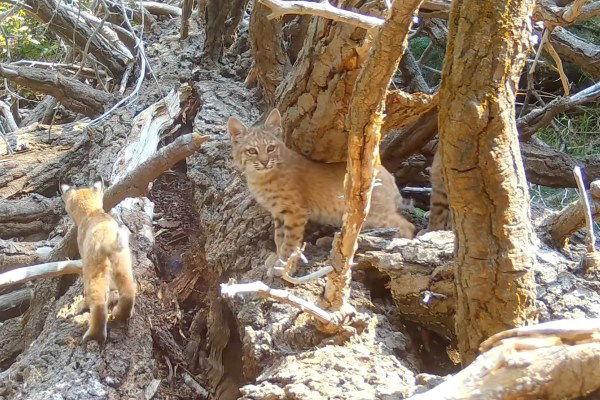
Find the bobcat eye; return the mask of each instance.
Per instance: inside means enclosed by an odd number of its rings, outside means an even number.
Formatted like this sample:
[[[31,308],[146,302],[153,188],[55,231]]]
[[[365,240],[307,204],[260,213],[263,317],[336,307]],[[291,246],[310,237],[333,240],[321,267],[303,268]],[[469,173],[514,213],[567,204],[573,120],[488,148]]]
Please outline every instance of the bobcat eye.
[[[271,152],[275,151],[275,146],[273,145],[269,145],[266,150],[267,150],[268,153],[273,153]]]
[[[258,153],[258,151],[254,148],[250,148],[245,151],[250,155],[257,155]]]

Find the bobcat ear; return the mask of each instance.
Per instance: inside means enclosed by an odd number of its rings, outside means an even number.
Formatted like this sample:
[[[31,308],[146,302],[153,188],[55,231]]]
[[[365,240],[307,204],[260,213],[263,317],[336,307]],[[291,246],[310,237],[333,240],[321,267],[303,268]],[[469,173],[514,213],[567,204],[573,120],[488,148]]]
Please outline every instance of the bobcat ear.
[[[103,191],[104,187],[103,182],[101,179],[100,181],[96,181],[93,185],[93,188],[98,191]]]
[[[239,120],[232,116],[228,118],[227,127],[228,132],[232,139],[236,143],[240,136],[243,136],[247,131],[247,127]]]
[[[281,128],[282,124],[281,123],[281,115],[277,108],[274,108],[269,114],[266,120],[265,119],[264,127],[268,129]]]
[[[61,184],[59,187],[62,195],[66,194],[71,188],[72,187],[66,184]]]

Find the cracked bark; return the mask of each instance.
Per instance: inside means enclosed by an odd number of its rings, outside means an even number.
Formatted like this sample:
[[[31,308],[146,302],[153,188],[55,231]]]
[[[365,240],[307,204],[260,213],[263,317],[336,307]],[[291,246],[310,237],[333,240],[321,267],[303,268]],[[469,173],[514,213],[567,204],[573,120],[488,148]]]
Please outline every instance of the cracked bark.
[[[533,7],[533,0],[522,0],[503,5],[492,1],[458,0],[453,3],[449,24],[449,38],[441,83],[439,121],[442,158],[456,237],[455,248],[456,260],[457,314],[456,329],[462,361],[466,365],[476,357],[480,343],[494,333],[535,320],[533,267],[535,250],[534,235],[529,214],[529,197],[520,153],[515,122],[514,103],[519,76],[524,64],[529,35],[528,19]],[[496,40],[500,36],[507,40]]]

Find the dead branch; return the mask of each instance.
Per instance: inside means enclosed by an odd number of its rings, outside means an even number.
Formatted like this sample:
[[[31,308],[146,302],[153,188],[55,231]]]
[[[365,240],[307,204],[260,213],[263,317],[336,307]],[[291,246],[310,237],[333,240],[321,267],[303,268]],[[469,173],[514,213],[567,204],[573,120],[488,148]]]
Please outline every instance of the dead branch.
[[[180,27],[180,39],[187,39],[189,32],[189,19],[191,15],[194,2],[193,0],[184,0],[182,9]]]
[[[546,25],[550,26],[569,25],[600,15],[600,1],[587,2],[590,4],[585,4],[587,0],[576,0],[565,6],[559,6],[555,0],[536,0],[536,6],[534,9],[533,18],[538,21],[544,21]]]
[[[17,123],[16,123],[9,105],[2,101],[0,101],[0,114],[4,119],[4,133],[10,133],[16,131],[18,128]]]
[[[543,230],[549,233],[549,238],[546,240],[558,248],[566,248],[568,238],[585,224],[585,206],[580,199],[567,206],[561,211],[546,218],[542,224]],[[594,218],[598,218],[600,207],[600,181],[595,181],[590,184],[589,190],[591,199],[590,209]]]
[[[0,295],[0,322],[10,319],[22,314],[29,306],[30,302],[33,297],[34,293],[31,288],[24,288],[4,295]]]
[[[144,8],[149,12],[154,15],[176,17],[180,17],[182,14],[182,10],[181,8],[164,3],[151,1],[142,1],[141,3]]]
[[[285,290],[271,288],[262,282],[256,280],[256,282],[237,284],[231,283],[225,284],[221,284],[221,296],[228,298],[234,298],[237,294],[248,293],[256,293],[264,298],[287,304],[299,309],[311,315],[324,324],[330,324],[333,320],[332,314],[318,307],[314,304],[303,299]]]
[[[600,370],[596,367],[600,362],[600,319],[575,319],[554,321],[526,327],[513,329],[494,335],[481,345],[481,350],[486,352],[477,357],[472,364],[433,389],[421,394],[411,396],[409,400],[422,400],[429,399],[450,400],[470,398],[483,398],[491,400],[511,398],[545,398],[566,399],[577,398],[600,388]]]
[[[271,9],[271,13],[266,17],[269,19],[281,18],[282,16],[290,14],[305,15],[314,15],[364,28],[369,29],[382,26],[384,24],[384,20],[380,18],[364,15],[335,7],[330,4],[327,0],[316,3],[307,1],[297,0],[286,1],[278,0],[258,0],[263,4]]]
[[[21,128],[29,126],[37,122],[44,124],[50,124],[53,112],[57,105],[57,101],[54,97],[50,96],[45,96],[28,114],[21,122],[20,126]]]
[[[0,238],[5,239],[26,236],[35,233],[43,232],[47,233],[51,231],[62,214],[62,201],[58,198],[50,199],[40,195],[35,194],[23,199],[15,200],[8,200],[0,199]]]
[[[153,181],[165,171],[178,162],[195,153],[208,138],[197,133],[192,133],[180,137],[170,144],[162,148],[152,155],[146,155],[148,158],[138,164],[135,159],[131,160],[131,167],[124,170],[125,175],[120,177],[118,181],[107,189],[104,195],[104,210],[110,210],[126,198],[141,196],[147,193],[149,183]],[[75,257],[77,253],[76,230],[71,228],[63,240],[53,250],[50,256],[50,260],[55,261],[67,257]]]
[[[33,9],[34,15],[42,22],[48,24],[49,29],[58,35],[67,43],[71,44],[80,50],[84,49],[89,40],[89,51],[96,59],[116,76],[122,75],[128,63],[133,60],[132,50],[134,45],[132,33],[116,25],[105,23],[100,31],[94,36],[94,31],[103,21],[82,10],[70,6],[65,3],[54,0],[26,0]]]
[[[66,77],[56,71],[51,71],[28,67],[0,64],[0,75],[17,84],[22,85],[37,91],[51,95],[59,101],[67,108],[73,111],[90,117],[94,117],[101,114],[113,98],[110,94],[93,88],[85,84],[74,78]]]
[[[0,271],[6,271],[6,270],[34,263],[45,257],[52,249],[51,244],[45,241],[35,242],[17,242],[10,240],[6,240],[0,239]]]
[[[557,115],[564,112],[573,107],[595,101],[600,98],[600,82],[599,82],[575,94],[568,97],[560,97],[555,99],[543,107],[534,109],[524,116],[517,120],[517,124],[520,134],[520,141],[528,141],[536,131],[549,124],[553,119]]]
[[[565,96],[569,96],[570,92],[570,87],[567,76],[564,71],[563,65],[560,57],[550,42],[546,42],[545,47],[553,59],[556,65],[565,94]]]
[[[52,262],[14,269],[0,274],[0,288],[17,285],[33,280],[45,278],[45,279],[68,274],[81,274],[83,264],[81,260],[68,260],[64,261]]]
[[[586,157],[582,159],[576,159],[568,154],[554,149],[544,144],[537,144],[532,142],[520,142],[521,153],[523,157],[527,180],[532,183],[552,187],[566,188],[569,187],[576,187],[576,182],[572,173],[574,167],[579,166],[583,168],[588,176],[593,177],[600,176],[600,158],[593,156]]]
[[[357,238],[369,209],[372,189],[379,161],[379,150],[380,132],[383,121],[383,112],[388,88],[408,43],[407,39],[414,14],[423,0],[394,1],[389,18],[377,33],[371,53],[357,79],[347,117],[348,137],[348,157],[345,190],[345,208],[341,232],[336,234],[330,256],[330,261],[334,271],[328,275],[324,295],[324,300],[332,310],[341,310],[348,301],[351,276],[351,267],[356,247]]]
[[[562,27],[555,27],[549,37],[549,42],[554,48],[560,57],[566,61],[578,65],[584,70],[596,78],[600,78],[600,45],[582,39]]]
[[[78,76],[82,78],[94,80],[98,79],[98,77],[106,78],[107,74],[105,71],[92,68],[84,67],[82,65],[63,63],[59,63],[45,62],[33,60],[19,60],[9,64],[8,66],[22,66],[33,67],[42,69],[57,70],[64,74],[74,75],[79,72]]]

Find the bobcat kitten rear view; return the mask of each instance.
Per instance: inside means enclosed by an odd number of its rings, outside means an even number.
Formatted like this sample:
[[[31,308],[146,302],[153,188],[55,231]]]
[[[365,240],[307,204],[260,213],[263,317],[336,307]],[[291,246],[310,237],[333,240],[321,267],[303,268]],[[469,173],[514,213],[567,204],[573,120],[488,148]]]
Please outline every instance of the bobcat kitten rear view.
[[[90,310],[89,328],[82,338],[84,343],[90,340],[96,340],[100,345],[105,342],[107,335],[108,307],[108,296],[111,284],[115,284],[119,295],[118,302],[112,313],[111,319],[117,321],[125,321],[131,317],[135,301],[136,287],[133,277],[131,265],[131,254],[129,246],[129,231],[124,227],[120,228],[115,220],[103,210],[103,188],[101,182],[96,182],[92,188],[75,189],[65,185],[61,185],[62,196],[65,202],[66,211],[73,220],[78,230],[77,237],[78,247],[83,263],[84,299]]]
[[[264,124],[248,128],[241,121],[231,116],[228,121],[228,131],[231,137],[234,164],[245,175],[249,189],[257,201],[273,215],[275,227],[275,242],[279,258],[286,261],[293,251],[302,244],[305,226],[308,220],[323,224],[341,226],[345,206],[343,185],[347,163],[333,163],[329,164],[312,161],[287,148],[283,141],[280,111],[273,109]],[[365,228],[382,227],[397,227],[399,236],[409,238],[414,236],[414,226],[398,213],[402,198],[392,176],[385,168],[381,167],[373,190],[370,211],[364,225]]]

